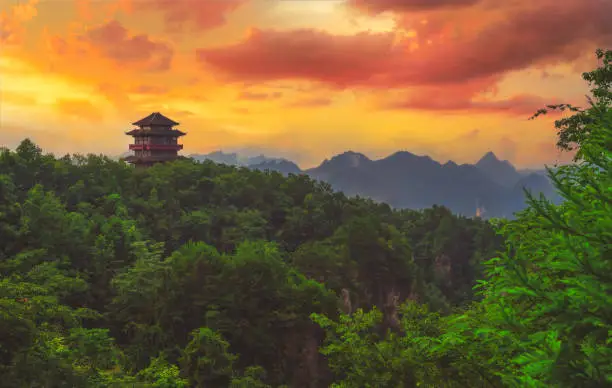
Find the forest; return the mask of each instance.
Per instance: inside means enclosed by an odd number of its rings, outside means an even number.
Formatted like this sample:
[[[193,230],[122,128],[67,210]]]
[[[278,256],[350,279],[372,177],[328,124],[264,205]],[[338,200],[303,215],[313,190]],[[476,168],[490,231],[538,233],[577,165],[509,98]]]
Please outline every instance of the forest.
[[[442,206],[418,211],[393,209],[385,204],[346,195],[304,175],[290,175],[185,159],[140,170],[105,156],[79,155],[53,156],[26,138],[15,150],[0,150],[0,387],[100,387],[612,387],[612,51],[597,50],[599,67],[582,75],[592,91],[586,108],[553,104],[536,113],[533,118],[556,109],[565,112],[555,123],[561,149],[576,151],[575,162],[548,172],[564,202],[558,205],[526,193],[530,205],[512,220],[458,217]]]

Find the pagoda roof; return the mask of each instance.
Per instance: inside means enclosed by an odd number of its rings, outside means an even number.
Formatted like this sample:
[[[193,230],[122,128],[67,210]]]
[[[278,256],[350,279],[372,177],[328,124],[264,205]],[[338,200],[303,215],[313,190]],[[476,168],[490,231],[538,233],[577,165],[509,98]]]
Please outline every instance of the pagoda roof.
[[[149,115],[131,124],[137,126],[160,126],[169,127],[179,125],[179,123],[174,121],[170,119],[158,112],[154,112]]]

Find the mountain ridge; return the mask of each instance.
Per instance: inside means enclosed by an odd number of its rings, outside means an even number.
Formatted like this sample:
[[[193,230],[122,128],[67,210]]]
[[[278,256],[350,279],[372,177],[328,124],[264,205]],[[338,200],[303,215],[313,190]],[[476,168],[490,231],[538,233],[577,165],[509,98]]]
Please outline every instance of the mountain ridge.
[[[225,153],[218,151],[203,155],[196,155],[195,160],[208,160],[260,170],[276,171],[286,176],[290,174],[305,174],[314,179],[329,183],[335,189],[341,191],[348,195],[357,195],[388,203],[391,207],[418,209],[426,208],[436,205],[442,205],[459,214],[470,216],[486,210],[487,217],[512,217],[513,213],[526,207],[523,187],[536,193],[543,193],[546,197],[555,201],[560,200],[546,176],[534,171],[522,172],[516,169],[508,160],[501,160],[492,152],[488,152],[474,164],[458,164],[451,160],[443,164],[426,155],[418,155],[404,150],[398,151],[379,159],[371,159],[361,153],[349,150],[322,161],[318,166],[303,170],[295,163],[285,158],[273,158],[262,155],[255,157],[241,157],[235,153]]]
[[[385,159],[398,153],[409,153],[418,156],[433,159],[427,155],[420,155],[412,153],[408,151],[397,151],[382,158],[374,159],[368,157],[362,153],[350,150],[339,153],[329,158],[325,159],[315,167],[303,168],[289,158],[281,157],[273,157],[260,154],[257,156],[250,156],[244,155],[240,152],[225,152],[221,150],[216,150],[206,154],[194,153],[186,156],[199,161],[206,160],[211,160],[218,163],[222,163],[216,155],[232,156],[241,161],[241,165],[246,165],[257,164],[269,160],[285,160],[294,163],[302,172],[314,169],[318,167],[322,164],[344,154],[355,154],[360,155],[368,160],[373,162]],[[546,169],[543,167],[539,168],[533,167],[519,169],[513,166],[511,162],[499,159],[494,152],[488,151],[479,160],[483,159],[487,154],[491,154],[500,161],[508,163],[515,168],[517,172],[522,175],[527,175],[533,173],[546,175]],[[478,161],[474,163],[464,163],[460,164],[452,160],[447,160],[445,163],[437,162],[441,164],[476,165]],[[131,154],[131,152],[125,152],[118,157],[122,157]],[[259,162],[253,161],[257,158],[261,158]]]

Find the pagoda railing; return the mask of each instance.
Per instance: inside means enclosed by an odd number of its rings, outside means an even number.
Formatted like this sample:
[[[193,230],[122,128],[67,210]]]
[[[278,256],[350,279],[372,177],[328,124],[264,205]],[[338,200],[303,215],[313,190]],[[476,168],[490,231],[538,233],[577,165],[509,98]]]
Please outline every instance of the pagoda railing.
[[[158,144],[130,144],[129,147],[130,150],[182,150],[184,145],[178,144],[166,145]]]

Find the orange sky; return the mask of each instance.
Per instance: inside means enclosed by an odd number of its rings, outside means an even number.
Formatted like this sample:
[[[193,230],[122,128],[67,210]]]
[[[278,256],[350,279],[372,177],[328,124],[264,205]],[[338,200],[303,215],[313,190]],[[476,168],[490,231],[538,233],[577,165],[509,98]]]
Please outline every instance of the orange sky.
[[[594,49],[612,47],[612,0],[227,0],[3,0],[0,17],[0,66],[1,108],[0,145],[14,146],[25,137],[30,137],[47,151],[104,153],[116,155],[126,151],[130,139],[124,134],[132,122],[156,110],[181,123],[186,154],[243,149],[292,159],[307,168],[334,154],[350,149],[377,158],[402,149],[443,161],[472,162],[490,150],[524,168],[567,158],[557,152],[551,118],[528,122],[529,115],[545,103],[566,102],[583,104],[587,89],[579,74],[594,67]]]

